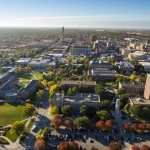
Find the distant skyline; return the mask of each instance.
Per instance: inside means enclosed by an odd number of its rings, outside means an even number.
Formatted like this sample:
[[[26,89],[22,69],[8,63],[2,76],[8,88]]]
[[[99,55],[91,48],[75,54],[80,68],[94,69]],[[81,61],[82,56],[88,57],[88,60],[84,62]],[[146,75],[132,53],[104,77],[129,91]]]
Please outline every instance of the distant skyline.
[[[150,10],[149,8],[150,4],[150,0],[104,0],[54,0],[11,0],[3,1],[5,0],[0,0],[0,7],[1,5],[0,14],[0,27],[60,27],[65,26],[63,27],[78,28],[115,28],[150,29]]]

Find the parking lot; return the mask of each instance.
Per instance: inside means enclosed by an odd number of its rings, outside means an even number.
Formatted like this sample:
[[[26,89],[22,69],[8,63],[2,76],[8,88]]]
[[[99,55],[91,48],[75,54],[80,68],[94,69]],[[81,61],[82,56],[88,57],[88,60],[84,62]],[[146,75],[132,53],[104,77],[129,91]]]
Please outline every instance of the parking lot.
[[[123,137],[120,136],[120,134],[119,129],[116,129],[112,131],[114,132],[109,131],[105,131],[91,130],[84,131],[86,130],[71,129],[73,130],[65,129],[59,129],[57,130],[53,130],[50,136],[47,140],[47,149],[57,149],[58,146],[61,141],[68,141],[66,142],[74,141],[78,144],[81,150],[91,150],[89,149],[93,146],[92,145],[98,148],[99,149],[108,150],[108,144],[114,141],[123,142]]]

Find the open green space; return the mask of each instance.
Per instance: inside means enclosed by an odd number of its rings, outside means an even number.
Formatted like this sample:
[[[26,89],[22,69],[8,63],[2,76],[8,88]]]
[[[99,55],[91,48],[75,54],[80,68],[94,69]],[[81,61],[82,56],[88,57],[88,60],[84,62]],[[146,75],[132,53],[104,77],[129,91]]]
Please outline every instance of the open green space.
[[[15,103],[6,103],[6,102],[0,105],[0,125],[11,124],[15,122],[16,121],[20,121],[24,119],[22,116],[22,113],[24,106],[14,102]]]
[[[13,142],[15,142],[17,140],[18,136],[10,133],[10,129],[11,130],[10,128],[6,133],[5,136],[11,140]],[[27,122],[27,120],[23,121],[24,124],[28,123]]]
[[[22,144],[23,144],[23,143],[25,140],[28,134],[29,133],[32,126],[35,120],[35,118],[32,118],[26,129],[23,133],[20,139],[19,143]]]
[[[19,77],[19,80],[31,80],[35,79],[31,74],[27,73],[22,75]]]
[[[39,80],[43,79],[42,78],[43,73],[39,72],[33,72],[32,74]]]

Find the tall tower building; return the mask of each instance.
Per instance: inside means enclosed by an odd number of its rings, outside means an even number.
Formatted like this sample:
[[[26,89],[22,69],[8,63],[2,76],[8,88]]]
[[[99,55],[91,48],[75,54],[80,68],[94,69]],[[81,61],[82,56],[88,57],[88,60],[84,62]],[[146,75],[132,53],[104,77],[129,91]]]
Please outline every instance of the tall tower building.
[[[64,27],[62,27],[62,39],[64,39]]]
[[[147,74],[147,77],[145,86],[144,95],[145,99],[150,99],[150,74]]]

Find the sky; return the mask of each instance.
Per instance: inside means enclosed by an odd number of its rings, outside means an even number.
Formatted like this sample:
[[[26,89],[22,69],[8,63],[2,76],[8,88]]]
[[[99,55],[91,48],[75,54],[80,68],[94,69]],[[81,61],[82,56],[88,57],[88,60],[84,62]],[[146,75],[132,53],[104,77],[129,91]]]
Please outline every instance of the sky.
[[[0,27],[62,27],[62,26],[70,28],[129,28],[150,29],[150,0],[0,0]]]

